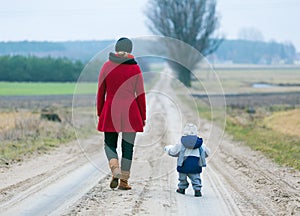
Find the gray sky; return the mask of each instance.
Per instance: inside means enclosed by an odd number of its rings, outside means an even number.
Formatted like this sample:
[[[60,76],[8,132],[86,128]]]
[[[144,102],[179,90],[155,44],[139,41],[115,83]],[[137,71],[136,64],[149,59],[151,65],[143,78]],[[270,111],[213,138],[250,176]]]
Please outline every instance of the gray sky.
[[[146,9],[146,4],[148,0],[88,0],[82,1],[64,0],[0,0],[0,41],[38,40],[39,41],[52,41],[102,39],[116,39],[121,36],[136,37],[150,34],[145,23],[146,19],[144,12]],[[219,32],[227,38],[232,39],[237,38],[239,33],[242,28],[254,28],[260,31],[266,41],[273,40],[280,42],[290,41],[295,45],[298,51],[300,51],[300,31],[298,23],[300,19],[300,0],[218,0],[218,11],[220,18],[220,27]]]

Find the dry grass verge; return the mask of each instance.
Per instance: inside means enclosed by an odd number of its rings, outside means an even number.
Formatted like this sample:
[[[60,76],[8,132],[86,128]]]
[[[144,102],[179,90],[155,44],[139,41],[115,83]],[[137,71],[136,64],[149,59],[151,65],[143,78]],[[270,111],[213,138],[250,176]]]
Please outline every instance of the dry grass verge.
[[[300,137],[300,109],[296,109],[294,110],[284,111],[275,113],[264,120],[264,125],[269,128],[280,133],[287,134],[287,135]]]
[[[243,141],[253,149],[261,151],[270,158],[274,159],[274,161],[282,165],[289,166],[294,168],[300,170],[300,136],[291,128],[298,128],[297,123],[300,119],[300,115],[293,115],[296,113],[300,113],[299,109],[288,111],[276,112],[267,117],[267,113],[263,108],[254,114],[249,114],[240,110],[231,110],[227,119],[226,131],[234,136],[235,140]],[[286,114],[288,117],[291,113],[293,117],[292,121],[285,118]],[[278,123],[282,123],[279,126]]]
[[[14,162],[23,160],[27,156],[35,153],[39,154],[44,153],[53,148],[61,144],[69,141],[75,139],[75,134],[71,122],[71,113],[67,110],[60,110],[60,115],[62,119],[62,122],[55,122],[41,119],[39,112],[32,112],[24,110],[22,111],[7,111],[0,114],[1,121],[0,128],[0,157],[1,159],[0,164],[4,164],[8,165]]]

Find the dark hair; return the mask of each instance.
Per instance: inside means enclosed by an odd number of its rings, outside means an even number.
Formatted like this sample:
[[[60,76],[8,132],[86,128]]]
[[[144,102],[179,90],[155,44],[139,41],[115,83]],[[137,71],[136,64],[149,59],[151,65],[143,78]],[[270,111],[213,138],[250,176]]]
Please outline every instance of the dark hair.
[[[115,50],[116,52],[123,51],[130,53],[131,53],[132,49],[132,41],[129,39],[125,37],[121,37],[123,38],[120,38],[117,42],[115,46]]]

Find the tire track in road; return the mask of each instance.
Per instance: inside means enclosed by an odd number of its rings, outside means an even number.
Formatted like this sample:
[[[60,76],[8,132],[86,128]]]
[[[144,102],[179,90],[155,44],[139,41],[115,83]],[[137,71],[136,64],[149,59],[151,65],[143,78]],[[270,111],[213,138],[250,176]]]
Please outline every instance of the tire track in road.
[[[203,169],[205,171],[201,175],[204,183],[203,190],[203,197],[199,198],[193,196],[193,191],[190,184],[190,187],[186,190],[186,195],[181,195],[176,193],[174,187],[172,196],[176,197],[177,204],[178,208],[178,215],[241,215],[241,213],[231,196],[221,181],[217,172],[208,164],[208,167]],[[180,104],[176,107],[167,100],[161,101],[164,105],[167,114],[168,124],[172,126],[168,133],[170,143],[174,143],[174,138],[179,139],[182,133],[181,126],[185,123],[183,122],[191,121],[196,123],[198,116],[191,114],[195,111],[190,110],[185,104]],[[163,78],[164,82],[161,88],[169,88],[169,94],[172,94],[173,101],[179,101],[174,93],[172,93],[172,89],[170,83],[170,78],[168,83],[167,78]],[[173,173],[173,183],[175,187],[178,183],[175,173]],[[180,107],[182,115],[175,115],[177,107]],[[176,162],[173,167],[176,168]],[[201,127],[199,131],[202,131]]]
[[[296,215],[300,207],[300,200],[296,182],[296,176],[300,174],[295,172],[293,179],[288,174],[286,177],[286,168],[280,167],[265,158],[258,152],[254,154],[244,148],[249,149],[241,146],[234,146],[228,142],[226,146],[222,146],[218,155],[216,155],[217,160],[224,161],[225,166],[219,167],[213,162],[212,164],[219,173],[221,173],[223,181],[228,185],[236,196],[235,199],[242,207],[243,213],[245,215]]]
[[[174,197],[170,196],[172,194],[165,191],[170,191],[170,176],[174,170],[167,170],[171,167],[174,168],[163,152],[163,148],[168,142],[167,119],[165,118],[167,115],[166,110],[163,103],[161,103],[160,98],[165,96],[162,92],[157,90],[158,83],[151,93],[147,95],[148,113],[151,119],[149,122],[150,131],[147,132],[150,134],[145,136],[150,136],[154,139],[146,139],[151,143],[146,145],[147,151],[142,146],[139,150],[144,155],[145,155],[143,160],[150,169],[143,179],[143,190],[139,195],[135,204],[132,209],[132,214],[137,215],[146,213],[152,215],[172,215],[172,210],[171,206],[176,206]],[[141,136],[141,142],[143,139]]]
[[[106,174],[102,172],[98,170],[107,170],[105,157],[100,157],[97,154],[92,161],[84,160],[86,162],[81,161],[79,165],[78,163],[71,164],[58,171],[49,177],[38,183],[33,185],[5,202],[1,203],[0,209],[0,215],[60,215],[64,210],[66,208],[74,203],[85,194],[94,186],[98,183],[99,179],[104,178]]]

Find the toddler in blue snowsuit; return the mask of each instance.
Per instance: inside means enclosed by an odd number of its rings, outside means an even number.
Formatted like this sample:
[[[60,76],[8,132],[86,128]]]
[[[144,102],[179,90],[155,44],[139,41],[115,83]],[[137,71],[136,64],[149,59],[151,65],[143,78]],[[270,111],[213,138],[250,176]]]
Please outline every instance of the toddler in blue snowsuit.
[[[197,127],[193,124],[189,123],[184,127],[183,135],[179,144],[175,145],[171,145],[165,146],[165,150],[169,155],[174,157],[178,157],[177,162],[177,170],[179,174],[179,178],[178,189],[175,191],[182,194],[185,194],[185,189],[187,189],[189,185],[187,180],[188,176],[193,186],[194,192],[194,196],[198,197],[202,196],[201,190],[202,186],[201,181],[200,174],[202,171],[202,167],[206,167],[206,159],[205,159],[208,155],[208,150],[203,144],[203,139],[197,136]]]

